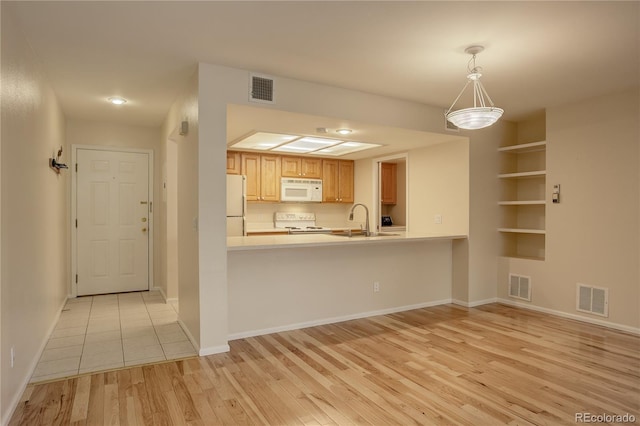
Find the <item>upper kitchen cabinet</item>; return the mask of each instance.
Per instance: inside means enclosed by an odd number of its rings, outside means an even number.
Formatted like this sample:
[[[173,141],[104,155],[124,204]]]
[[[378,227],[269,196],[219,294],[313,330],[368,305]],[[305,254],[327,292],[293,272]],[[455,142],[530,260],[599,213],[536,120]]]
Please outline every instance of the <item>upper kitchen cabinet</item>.
[[[275,202],[279,201],[280,195],[281,157],[274,155],[264,155],[249,153],[241,153],[241,173],[246,175],[246,197],[247,201],[264,201]]]
[[[282,156],[282,165],[281,163],[283,177],[301,177],[318,179],[322,179],[322,159],[318,158],[295,157],[287,156]]]
[[[381,163],[381,204],[392,205],[397,204],[397,164],[393,163]]]
[[[234,151],[227,151],[227,164],[226,169],[227,169],[226,173],[229,174],[237,175],[241,174],[241,156],[240,152]]]
[[[354,161],[348,160],[334,160],[322,159],[322,166],[323,190],[323,202],[342,203],[354,203]]]

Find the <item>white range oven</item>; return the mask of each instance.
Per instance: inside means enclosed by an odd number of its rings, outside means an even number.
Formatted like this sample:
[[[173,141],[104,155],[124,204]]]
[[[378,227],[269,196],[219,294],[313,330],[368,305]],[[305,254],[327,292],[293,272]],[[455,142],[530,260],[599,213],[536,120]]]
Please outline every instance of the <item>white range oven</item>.
[[[274,227],[277,229],[288,229],[290,235],[291,234],[326,233],[327,234],[331,233],[331,228],[328,228],[316,225],[316,220],[315,213],[308,213],[278,212],[274,212]]]
[[[281,180],[281,187],[280,200],[284,202],[322,202],[322,180],[316,179],[309,179],[289,178],[283,177]]]

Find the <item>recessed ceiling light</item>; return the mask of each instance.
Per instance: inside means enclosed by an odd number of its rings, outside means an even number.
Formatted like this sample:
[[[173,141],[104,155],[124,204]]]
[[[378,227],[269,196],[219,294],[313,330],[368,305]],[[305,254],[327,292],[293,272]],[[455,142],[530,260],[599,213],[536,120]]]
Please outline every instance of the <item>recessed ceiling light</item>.
[[[352,131],[351,129],[341,128],[343,129],[337,129],[336,132],[342,135],[347,135],[353,132]]]
[[[123,98],[119,97],[112,97],[108,98],[108,100],[109,102],[115,105],[121,105],[127,102],[127,100]]]

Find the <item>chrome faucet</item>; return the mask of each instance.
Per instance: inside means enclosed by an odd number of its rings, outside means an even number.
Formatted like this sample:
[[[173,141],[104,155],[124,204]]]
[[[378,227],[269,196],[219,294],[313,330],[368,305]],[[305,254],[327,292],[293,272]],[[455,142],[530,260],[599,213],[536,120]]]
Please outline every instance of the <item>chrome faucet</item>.
[[[366,213],[366,218],[365,231],[364,229],[365,236],[369,237],[371,235],[370,231],[369,216],[369,211],[366,205],[359,203],[355,204],[354,204],[350,212],[349,216],[349,220],[352,221],[354,220],[354,216],[353,212],[357,206],[361,206],[365,209]]]

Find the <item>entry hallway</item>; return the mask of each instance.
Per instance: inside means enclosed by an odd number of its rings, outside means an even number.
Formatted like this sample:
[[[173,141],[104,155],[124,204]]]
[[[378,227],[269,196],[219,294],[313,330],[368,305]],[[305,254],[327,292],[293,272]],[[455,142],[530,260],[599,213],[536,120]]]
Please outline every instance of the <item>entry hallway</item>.
[[[11,421],[11,425],[79,424],[104,425],[230,425],[253,424],[290,425],[306,424],[325,425],[368,424],[372,425],[447,424],[478,425],[575,424],[576,414],[584,413],[640,416],[640,336],[497,304],[467,309],[452,304],[233,341],[229,353],[133,367],[29,386]]]
[[[170,304],[165,303],[160,292],[146,292],[128,293],[80,297],[68,300],[31,379],[32,383],[86,373],[173,359],[196,355],[196,351],[177,321],[177,310]]]

